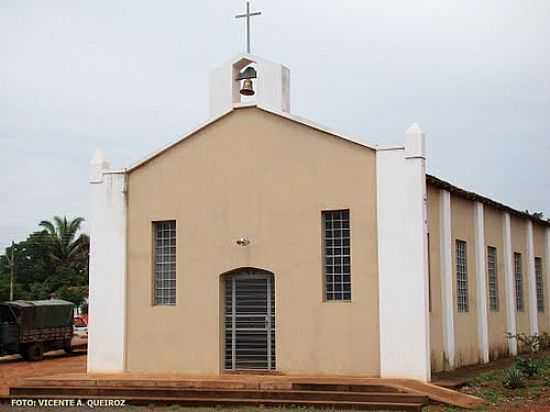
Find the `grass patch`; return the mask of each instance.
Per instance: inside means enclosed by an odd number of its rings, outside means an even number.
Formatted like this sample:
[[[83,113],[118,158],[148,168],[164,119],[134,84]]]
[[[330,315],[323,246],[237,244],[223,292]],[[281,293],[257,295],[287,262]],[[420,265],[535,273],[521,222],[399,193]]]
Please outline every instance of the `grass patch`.
[[[533,400],[538,399],[543,393],[548,393],[550,386],[550,357],[533,359],[527,358],[521,358],[516,361],[513,367],[506,369],[500,369],[482,373],[467,382],[467,386],[462,391],[481,398],[493,405],[497,405],[501,402],[508,402],[520,399],[527,400]],[[511,376],[514,377],[519,373],[522,384],[519,388],[509,384]]]
[[[511,411],[526,405],[534,405],[533,410],[542,410],[539,405],[547,406],[550,398],[550,352],[546,351],[532,356],[524,356],[517,360],[511,366],[509,362],[497,369],[478,371],[478,374],[468,379],[461,391],[467,394],[479,397],[487,401],[487,406],[479,409],[479,411],[500,411],[504,409]],[[506,378],[509,378],[511,369],[521,372],[521,377],[524,387],[513,389],[505,387]],[[427,410],[431,412],[459,412],[463,409],[432,405]]]

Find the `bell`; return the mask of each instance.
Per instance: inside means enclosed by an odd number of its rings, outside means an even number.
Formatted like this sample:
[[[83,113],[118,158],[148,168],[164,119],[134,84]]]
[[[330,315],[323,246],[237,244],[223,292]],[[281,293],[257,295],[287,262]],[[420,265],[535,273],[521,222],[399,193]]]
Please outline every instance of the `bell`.
[[[257,73],[255,69],[251,66],[248,66],[248,67],[239,73],[236,79],[237,80],[241,80],[257,78]]]
[[[252,96],[256,93],[255,92],[253,88],[253,84],[251,79],[245,79],[243,82],[242,87],[240,91],[240,94],[246,96]]]

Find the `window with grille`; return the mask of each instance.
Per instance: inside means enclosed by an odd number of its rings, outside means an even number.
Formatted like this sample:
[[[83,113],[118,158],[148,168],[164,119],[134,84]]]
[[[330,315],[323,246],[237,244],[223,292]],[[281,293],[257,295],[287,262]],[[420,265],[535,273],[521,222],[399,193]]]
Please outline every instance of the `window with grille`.
[[[154,236],[154,304],[159,305],[176,305],[176,221],[153,222]]]
[[[489,300],[489,306],[490,310],[495,312],[499,310],[498,288],[497,265],[497,252],[496,248],[489,246],[487,252],[488,278]]]
[[[524,311],[523,290],[523,284],[522,261],[522,255],[519,253],[514,253],[514,262],[515,284],[516,306],[517,313]]]
[[[535,260],[536,290],[537,306],[538,312],[544,312],[544,292],[543,273],[542,260],[540,257],[536,257]]]
[[[349,210],[337,210],[333,211],[323,211],[322,214],[324,237],[324,263],[325,285],[325,296],[327,301],[338,300],[351,300],[351,259],[350,244],[351,240],[350,233],[350,214]]]
[[[457,292],[457,302],[458,312],[468,312],[469,310],[468,276],[467,269],[467,258],[466,241],[456,240],[456,270]]]

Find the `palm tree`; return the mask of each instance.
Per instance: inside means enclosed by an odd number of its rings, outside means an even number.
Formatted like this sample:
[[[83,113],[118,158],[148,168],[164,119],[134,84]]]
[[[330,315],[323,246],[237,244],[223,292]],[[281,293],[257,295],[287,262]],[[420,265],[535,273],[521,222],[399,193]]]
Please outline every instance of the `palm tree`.
[[[50,256],[54,264],[66,268],[76,268],[86,266],[87,262],[89,246],[89,237],[85,234],[78,234],[81,225],[84,220],[81,216],[69,221],[66,217],[55,216],[52,222],[46,220],[41,221],[39,225],[45,229],[51,249],[50,250]]]

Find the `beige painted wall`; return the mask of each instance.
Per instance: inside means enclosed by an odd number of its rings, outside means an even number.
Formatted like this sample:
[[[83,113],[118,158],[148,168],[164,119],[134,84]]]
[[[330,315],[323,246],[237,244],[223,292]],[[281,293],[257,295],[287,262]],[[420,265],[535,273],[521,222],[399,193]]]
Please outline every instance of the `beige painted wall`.
[[[485,243],[486,263],[487,265],[487,248],[490,246],[496,248],[497,254],[497,278],[498,306],[496,311],[491,310],[489,299],[489,287],[487,279],[487,297],[488,319],[489,349],[489,354],[491,360],[508,355],[508,342],[505,335],[507,331],[506,322],[506,292],[505,269],[503,234],[503,212],[485,204],[484,211],[485,237]]]
[[[529,286],[527,258],[527,246],[526,239],[527,227],[526,220],[520,217],[515,216],[511,216],[512,249],[512,253],[521,253],[522,257],[523,290],[524,311],[519,312],[516,311],[516,324],[517,332],[520,333],[530,334],[529,319],[529,296],[528,291]],[[515,289],[515,268],[514,271],[514,287]],[[515,305],[515,291],[514,289],[514,303]]]
[[[237,110],[129,174],[128,245],[128,298],[127,367],[128,371],[218,374],[221,370],[220,313],[220,274],[239,267],[260,267],[275,273],[277,370],[287,373],[309,373],[379,375],[379,355],[375,152],[371,150],[253,108]],[[352,302],[323,302],[323,283],[321,253],[321,211],[341,208],[351,209],[352,239]],[[152,306],[152,220],[177,219],[177,306]],[[250,238],[252,243],[246,248],[236,246],[235,240],[242,236]]]
[[[476,296],[477,292],[476,282],[475,265],[474,228],[474,203],[451,194],[451,228],[452,250],[453,284],[453,294],[455,298],[454,307],[455,342],[456,346],[456,352],[455,361],[457,368],[458,366],[478,363],[480,353],[479,349]],[[456,239],[467,242],[467,262],[469,297],[469,312],[458,312],[456,300],[457,294],[456,281]]]
[[[479,351],[476,298],[477,290],[476,284],[474,235],[474,202],[452,195],[451,200],[451,226],[453,283],[455,323],[456,362],[458,366],[479,363]],[[498,311],[491,311],[489,307],[489,299],[487,295],[488,314],[489,351],[491,359],[508,356],[506,333],[506,302],[502,211],[485,204],[484,211],[485,237],[485,254],[489,245],[497,248],[497,271],[499,304]],[[439,188],[428,184],[428,230],[430,234],[430,261],[432,308],[430,315],[430,322],[432,365],[432,371],[437,372],[444,369],[442,337],[442,307],[440,298],[441,288],[439,230]],[[512,250],[522,254],[524,278],[524,299],[525,311],[517,314],[517,324],[518,332],[529,333],[528,302],[527,250],[526,241],[526,219],[516,216],[511,216],[512,234]],[[457,312],[456,293],[456,264],[455,243],[457,239],[467,241],[469,292],[470,309],[468,313]],[[535,257],[543,257],[543,266],[548,265],[544,258],[544,240],[545,226],[534,224],[534,235]],[[538,319],[540,333],[550,330],[550,305],[549,297],[545,295],[545,313],[539,313]],[[487,282],[486,269],[484,274]]]
[[[545,232],[546,228],[544,226],[537,224],[533,224],[534,240],[534,249],[535,257],[539,257],[542,259],[543,269],[543,279],[544,301],[544,313],[538,312],[538,321],[539,333],[546,332],[550,333],[550,321],[549,304],[548,289],[546,284],[547,280],[545,278],[546,269],[548,264],[545,259],[544,249],[545,247]]]
[[[427,187],[427,209],[428,213],[429,251],[430,296],[431,300],[430,323],[431,363],[432,373],[444,370],[444,355],[443,342],[442,319],[441,288],[440,259],[440,235],[439,212],[439,188],[429,185]]]

